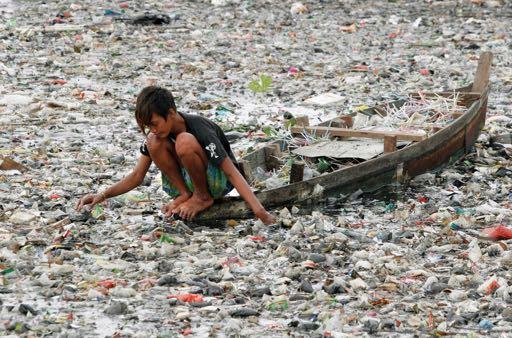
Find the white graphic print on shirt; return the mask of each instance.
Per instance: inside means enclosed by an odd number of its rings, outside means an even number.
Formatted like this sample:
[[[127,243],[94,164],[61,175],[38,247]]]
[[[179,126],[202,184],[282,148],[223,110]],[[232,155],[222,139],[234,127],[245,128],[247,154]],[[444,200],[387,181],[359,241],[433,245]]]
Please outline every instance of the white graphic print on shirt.
[[[216,149],[216,145],[214,143],[210,143],[206,148],[209,152],[210,150],[210,157],[213,158],[218,158],[218,156],[215,151]]]

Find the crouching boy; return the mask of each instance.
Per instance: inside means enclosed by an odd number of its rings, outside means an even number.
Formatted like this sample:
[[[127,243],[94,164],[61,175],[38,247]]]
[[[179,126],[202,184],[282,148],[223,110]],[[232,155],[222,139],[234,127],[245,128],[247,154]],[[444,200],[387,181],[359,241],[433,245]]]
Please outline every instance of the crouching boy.
[[[172,202],[162,207],[162,211],[168,216],[176,214],[185,219],[190,220],[214,203],[214,199],[222,197],[235,188],[257,217],[267,225],[275,221],[274,217],[266,211],[254,194],[248,184],[235,165],[236,161],[226,137],[222,130],[218,125],[204,117],[177,112],[173,96],[167,89],[155,86],[150,86],[143,89],[137,99],[135,117],[139,128],[147,137],[140,150],[141,155],[136,165],[130,174],[101,193],[85,195],[77,203],[78,210],[87,205],[93,206],[109,198],[128,192],[141,184],[152,162],[156,164],[162,174],[163,190],[173,198]]]

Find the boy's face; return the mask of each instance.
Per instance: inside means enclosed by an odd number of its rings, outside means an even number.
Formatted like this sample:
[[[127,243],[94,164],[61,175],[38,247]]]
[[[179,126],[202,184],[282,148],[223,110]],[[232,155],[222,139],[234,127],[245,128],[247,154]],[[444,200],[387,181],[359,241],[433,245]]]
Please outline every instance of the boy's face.
[[[149,128],[150,132],[154,134],[159,138],[166,138],[168,137],[170,133],[172,128],[171,119],[171,115],[168,116],[167,119],[155,113],[153,113],[150,121],[148,125],[146,126]]]

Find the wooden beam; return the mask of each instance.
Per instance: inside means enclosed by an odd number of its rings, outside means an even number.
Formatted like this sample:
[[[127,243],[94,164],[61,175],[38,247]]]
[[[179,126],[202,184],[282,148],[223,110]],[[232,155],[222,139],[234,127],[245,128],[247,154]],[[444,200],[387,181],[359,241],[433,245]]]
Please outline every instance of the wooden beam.
[[[280,145],[278,144],[272,144],[265,147],[265,156],[266,168],[268,171],[276,169],[280,168],[281,162],[279,159],[281,152]]]
[[[300,116],[296,117],[296,126],[309,126],[309,120],[308,116],[302,115],[304,116]]]
[[[344,115],[346,116],[340,116],[339,118],[344,121],[345,125],[345,128],[351,128],[353,125],[353,117],[348,115]]]
[[[297,182],[303,181],[303,177],[305,164],[306,163],[299,161],[300,162],[294,161],[291,166],[290,173],[290,184]]]
[[[482,93],[478,92],[465,92],[449,91],[445,91],[443,92],[411,92],[410,91],[409,96],[416,97],[422,97],[420,96],[429,97],[434,97],[438,96],[445,97],[453,97],[457,95],[461,98],[479,99]]]
[[[384,152],[385,154],[393,152],[397,150],[397,137],[395,136],[385,136],[384,139]]]
[[[483,52],[480,56],[476,73],[475,77],[471,91],[474,92],[483,93],[489,82],[489,77],[490,69],[492,62],[492,56],[493,56],[491,52]]]
[[[249,161],[245,160],[239,160],[238,162],[238,166],[240,171],[242,175],[246,180],[249,184],[253,181],[252,169],[250,165]]]
[[[290,131],[294,134],[298,134],[305,132],[318,136],[322,136],[329,135],[332,137],[352,137],[373,138],[382,139],[388,136],[396,136],[397,140],[412,141],[420,141],[425,139],[426,135],[415,133],[396,131],[385,131],[363,130],[355,130],[351,129],[341,128],[323,127],[320,126],[316,127],[292,127]]]
[[[481,93],[473,92],[464,92],[448,91],[446,92],[421,92],[421,94],[418,92],[409,93],[409,96],[418,99],[423,98],[421,97],[428,98],[445,97],[448,99],[453,99],[457,94],[457,102],[459,105],[470,106],[473,102],[481,98]]]

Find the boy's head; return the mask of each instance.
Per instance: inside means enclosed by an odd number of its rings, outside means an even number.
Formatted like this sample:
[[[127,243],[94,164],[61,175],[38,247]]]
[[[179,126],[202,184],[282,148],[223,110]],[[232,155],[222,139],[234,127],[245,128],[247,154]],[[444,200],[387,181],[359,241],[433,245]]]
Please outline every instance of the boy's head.
[[[135,116],[138,126],[145,135],[145,129],[150,125],[152,114],[156,114],[162,117],[166,120],[171,112],[176,112],[176,108],[173,96],[171,92],[164,88],[156,86],[147,86],[139,94],[136,103]]]

